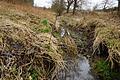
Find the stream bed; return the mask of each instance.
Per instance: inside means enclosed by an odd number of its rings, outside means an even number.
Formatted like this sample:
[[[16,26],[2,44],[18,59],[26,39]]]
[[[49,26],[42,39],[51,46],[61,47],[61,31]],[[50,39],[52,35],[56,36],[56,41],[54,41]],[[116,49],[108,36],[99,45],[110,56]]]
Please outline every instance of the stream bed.
[[[95,80],[94,77],[91,72],[91,68],[89,62],[89,60],[85,57],[81,55],[76,58],[74,59],[69,58],[71,57],[67,58],[66,67],[66,69],[62,70],[58,73],[58,78],[57,76],[58,80]]]

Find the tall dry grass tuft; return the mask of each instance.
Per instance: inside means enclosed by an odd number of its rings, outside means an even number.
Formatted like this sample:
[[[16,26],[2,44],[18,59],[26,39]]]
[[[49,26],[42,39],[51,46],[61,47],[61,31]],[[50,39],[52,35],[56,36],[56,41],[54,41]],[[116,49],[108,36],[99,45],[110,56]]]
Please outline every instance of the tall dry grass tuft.
[[[75,42],[71,37],[72,36],[65,36],[63,40],[65,45],[66,45],[67,50],[66,48],[67,52],[66,50],[67,54],[68,55],[69,55],[73,56],[78,54],[77,47],[76,43]]]
[[[114,62],[118,62],[116,63],[120,64],[120,37],[119,39],[120,35],[120,28],[110,24],[108,25],[103,26],[105,27],[100,27],[98,26],[95,30],[95,38],[96,36],[93,47],[94,49],[94,53],[96,49],[100,49],[99,48],[100,43],[103,43],[106,47],[107,45],[109,55],[108,56],[107,60],[111,62],[111,68],[113,68],[114,64]],[[107,54],[102,54],[105,55]],[[105,43],[107,44],[104,44]]]

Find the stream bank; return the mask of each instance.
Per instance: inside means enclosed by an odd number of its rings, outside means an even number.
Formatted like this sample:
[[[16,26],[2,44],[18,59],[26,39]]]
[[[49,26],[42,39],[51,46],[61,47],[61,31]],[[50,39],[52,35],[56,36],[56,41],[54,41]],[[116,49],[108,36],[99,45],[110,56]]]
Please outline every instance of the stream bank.
[[[96,45],[96,43],[95,42],[97,37],[100,37],[95,34],[99,32],[96,32],[97,29],[105,27],[106,29],[107,27],[108,26],[102,23],[98,20],[88,21],[84,21],[84,23],[77,22],[78,20],[77,21],[73,20],[68,19],[70,18],[65,19],[65,18],[61,20],[61,26],[65,28],[67,33],[67,36],[71,36],[71,37],[74,41],[77,47],[78,55],[82,56],[83,62],[82,64],[81,57],[75,57],[75,59],[76,61],[72,60],[73,59],[65,59],[67,66],[66,66],[68,70],[61,70],[58,75],[58,79],[63,80],[119,80],[119,71],[115,71],[113,70],[115,69],[111,69],[110,62],[105,60],[109,57],[110,52],[109,54],[108,50],[109,50],[108,46],[107,46],[101,42],[102,43],[98,43],[99,47],[98,45],[97,50],[100,50],[100,52],[94,52],[95,50],[94,45]],[[89,61],[87,62],[89,63],[85,63],[86,67],[87,65],[88,64],[90,68],[87,68],[90,70],[86,73],[90,73],[86,76],[90,78],[89,79],[82,77],[81,79],[82,74],[84,74],[84,69],[83,72],[78,70],[82,69],[79,64],[79,66],[79,68],[75,67],[78,66],[78,65],[74,64],[72,64],[77,61],[79,62],[76,63],[83,65],[85,60],[86,62]],[[119,68],[118,66],[115,70],[119,70]],[[69,57],[72,58],[74,57],[67,56],[65,58]],[[72,62],[70,62],[68,61],[74,61]],[[88,60],[86,61],[86,58]],[[72,67],[72,68],[70,67],[71,65]],[[89,77],[92,76],[92,78]],[[79,73],[81,74],[76,74]],[[72,21],[72,23],[70,22]],[[104,71],[101,71],[102,70]]]

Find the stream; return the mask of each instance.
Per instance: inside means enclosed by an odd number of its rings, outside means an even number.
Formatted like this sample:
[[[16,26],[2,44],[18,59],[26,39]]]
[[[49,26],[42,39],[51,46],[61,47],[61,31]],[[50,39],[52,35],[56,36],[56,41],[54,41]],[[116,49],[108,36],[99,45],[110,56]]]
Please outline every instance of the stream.
[[[58,72],[58,78],[57,76],[58,79],[56,80],[95,80],[91,72],[91,68],[89,62],[89,60],[85,57],[81,55],[80,56],[76,57],[78,58],[72,59],[70,57],[67,59],[66,66],[67,68],[62,70]]]
[[[71,58],[70,56],[66,56],[65,58],[66,64],[66,68],[61,70],[57,73],[57,80],[95,80],[94,76],[92,74],[90,64],[88,59],[84,56],[80,54],[78,54],[78,56],[74,58],[73,57]],[[61,37],[62,37],[66,34],[70,35],[69,31],[64,29],[62,26],[61,31]]]

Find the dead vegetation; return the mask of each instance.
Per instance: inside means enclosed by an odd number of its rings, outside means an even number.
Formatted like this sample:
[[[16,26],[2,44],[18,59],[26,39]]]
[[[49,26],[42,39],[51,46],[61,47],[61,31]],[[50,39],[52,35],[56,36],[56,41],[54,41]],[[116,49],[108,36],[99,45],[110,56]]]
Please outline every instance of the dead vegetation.
[[[9,79],[13,80],[20,80],[21,78],[26,79],[27,79],[30,77],[32,77],[32,75],[37,74],[36,79],[39,75],[41,79],[42,78],[44,77],[46,78],[54,71],[49,71],[55,69],[53,68],[62,67],[64,62],[60,53],[58,50],[57,44],[57,40],[53,37],[51,37],[52,35],[48,33],[45,33],[37,34],[28,27],[27,27],[23,25],[17,24],[11,21],[12,20],[7,20],[7,24],[6,21],[6,19],[1,19],[0,22],[0,50],[1,54],[0,58],[1,62],[0,61],[1,67],[1,79],[5,79],[5,80]],[[32,73],[28,71],[35,70],[35,73],[32,74]],[[18,71],[19,70],[21,71]]]
[[[78,53],[77,48],[77,46],[71,35],[66,35],[68,36],[63,37],[61,42],[56,39],[51,33],[52,26],[50,26],[50,24],[45,25],[40,22],[44,19],[48,19],[50,22],[54,22],[55,18],[52,12],[48,11],[49,10],[44,10],[37,8],[30,7],[23,5],[13,5],[4,2],[0,2],[0,75],[1,73],[0,79],[7,80],[33,80],[31,79],[38,80],[44,80],[50,78],[54,78],[57,71],[61,68],[65,67],[65,64],[63,60],[63,56],[65,52],[64,53],[58,45],[62,42],[65,46],[62,47],[66,50],[66,53],[71,55],[75,54],[76,55]],[[63,16],[61,20],[62,25],[61,26],[66,28],[75,30],[80,32],[80,31],[85,29],[83,37],[84,36],[85,40],[88,39],[88,41],[85,41],[90,43],[90,47],[88,43],[87,47],[91,48],[93,45],[93,54],[95,54],[96,50],[100,51],[99,45],[102,43],[103,45],[107,47],[109,55],[108,55],[106,60],[110,61],[111,63],[111,67],[115,66],[114,65],[114,62],[117,62],[117,64],[120,64],[120,30],[119,21],[118,19],[118,22],[113,22],[116,21],[112,18],[107,17],[103,17],[108,15],[107,14],[93,13],[89,14],[80,18],[76,17],[69,18],[71,17],[67,16],[67,17]],[[91,43],[93,43],[92,45],[91,47]],[[101,54],[104,55],[106,54]]]
[[[36,15],[37,16],[41,18],[46,18],[50,20],[52,22],[56,21],[55,20],[55,16],[53,12],[47,9],[45,10],[42,8],[38,8],[30,6],[32,5],[19,4],[5,3],[7,2],[0,1],[0,9],[2,13],[3,11],[6,12],[12,12],[10,11],[15,12],[21,12],[27,14],[27,13]]]
[[[114,64],[115,63],[120,64],[120,31],[119,20],[117,18],[113,17],[113,14],[109,13],[102,13],[101,11],[101,14],[96,12],[96,13],[91,14],[87,14],[86,16],[81,17],[77,19],[78,15],[76,18],[72,17],[74,18],[69,18],[69,14],[68,17],[63,17],[63,22],[65,22],[66,26],[71,29],[76,31],[83,32],[80,30],[87,29],[84,31],[84,35],[89,39],[87,44],[92,43],[93,43],[91,47],[93,46],[93,53],[94,55],[97,49],[98,51],[98,55],[100,51],[100,47],[99,47],[102,42],[102,45],[105,45],[101,47],[105,48],[104,47],[104,46],[107,47],[108,51],[108,55],[107,56],[105,52],[102,53],[105,53],[101,55],[105,56],[104,55],[108,58],[105,59],[108,60],[110,63],[111,61],[111,68],[113,68]],[[91,46],[87,45],[88,46],[90,47]],[[90,40],[89,38],[90,36]],[[88,34],[89,33],[91,34]],[[91,36],[92,35],[94,36]]]
[[[94,46],[93,44],[94,48],[95,51],[97,47],[98,48],[100,47],[98,47],[100,43],[103,43],[106,47],[107,45],[109,55],[108,58],[108,59],[111,63],[111,67],[115,66],[113,65],[114,63],[114,61],[118,63],[119,65],[120,63],[120,28],[118,27],[113,26],[109,25],[106,25],[106,27],[100,27],[96,28],[96,35],[95,33],[96,37],[95,35],[96,38],[94,42]]]
[[[29,8],[17,5],[15,5],[9,6],[11,5],[6,3],[2,4],[0,1],[1,6],[0,4],[0,79],[5,80],[42,80],[52,78],[54,78],[55,74],[56,71],[64,67],[64,63],[61,53],[62,55],[62,50],[59,48],[57,39],[52,36],[51,31],[51,27],[49,23],[46,25],[41,22],[45,18],[47,18],[45,14],[43,13],[36,13],[38,16],[33,15],[35,14],[36,10],[31,7],[30,11],[28,10]],[[20,11],[17,10],[20,9]],[[50,18],[49,16],[48,19]]]
[[[64,54],[71,55],[77,54],[77,47],[73,39],[69,36],[68,35],[63,38],[57,37],[61,39],[60,40],[56,38],[54,37],[53,36],[54,32],[52,32],[53,27],[54,28],[52,23],[54,22],[54,17],[53,13],[47,10],[43,10],[38,8],[34,8],[29,6],[12,4],[13,5],[4,2],[0,2],[1,6],[0,7],[0,66],[0,75],[1,73],[0,79],[7,80],[23,80],[21,79],[28,80],[47,80],[55,78],[56,73],[62,68],[65,68],[65,65],[63,57]],[[67,52],[67,53],[62,50],[60,45],[62,44],[66,46],[66,48],[64,47]]]

